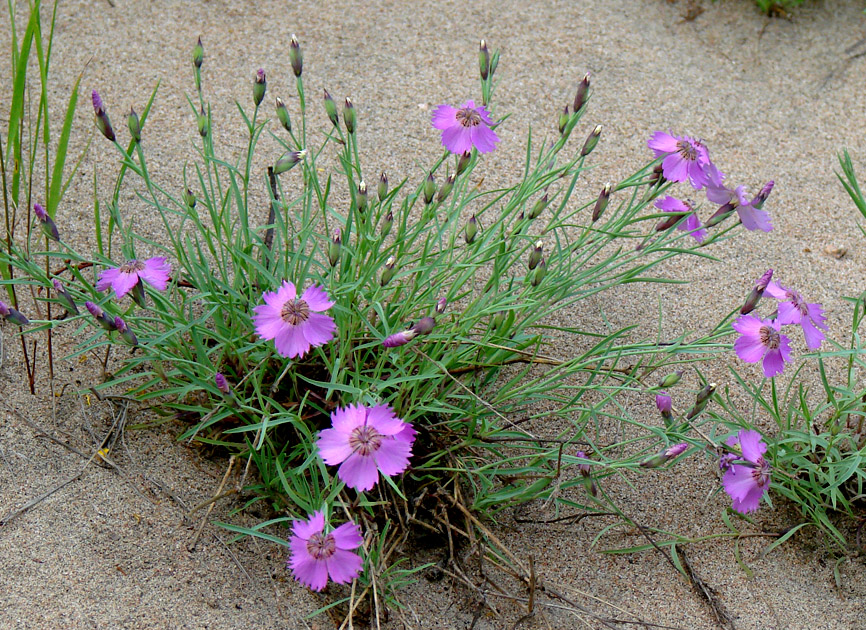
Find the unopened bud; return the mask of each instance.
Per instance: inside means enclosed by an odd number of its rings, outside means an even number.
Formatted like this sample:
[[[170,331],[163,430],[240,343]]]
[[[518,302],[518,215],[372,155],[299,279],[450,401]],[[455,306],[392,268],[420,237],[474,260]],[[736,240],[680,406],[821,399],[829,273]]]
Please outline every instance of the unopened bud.
[[[16,309],[5,304],[4,302],[0,301],[0,316],[4,317],[8,321],[21,327],[28,325],[30,323],[28,319]]]
[[[337,112],[337,107],[333,99],[326,88],[324,91],[324,106],[328,117],[335,128],[339,125],[339,118]]]
[[[437,202],[441,203],[445,201],[453,188],[456,179],[456,175],[450,173],[446,178],[444,182],[437,195]]]
[[[393,215],[390,209],[388,213],[384,218],[381,225],[381,236],[383,237],[387,236],[390,232],[393,224]]]
[[[40,224],[43,231],[48,238],[59,242],[60,240],[58,228],[50,216],[40,204],[36,203],[33,208],[36,216]]]
[[[53,278],[52,283],[58,298],[65,310],[72,316],[78,315],[79,313],[76,303],[71,295],[60,282],[57,278]]]
[[[685,417],[689,420],[691,420],[700,414],[705,408],[716,388],[716,384],[712,383],[704,387],[697,395],[695,404]]]
[[[604,187],[599,195],[592,214],[592,223],[598,221],[608,204],[612,188],[612,184],[608,183]]]
[[[756,209],[760,209],[769,196],[774,186],[774,181],[772,180],[767,182],[758,194],[752,201],[750,205]]]
[[[386,173],[383,171],[380,176],[377,188],[377,195],[380,202],[384,201],[384,200],[388,193],[389,185],[388,179]]]
[[[286,131],[291,132],[292,129],[290,116],[284,101],[280,97],[276,97],[276,110],[278,119]]]
[[[445,312],[448,303],[446,297],[442,297],[438,299],[435,309],[436,313],[441,315]]]
[[[559,117],[558,123],[558,127],[560,134],[564,133],[570,119],[569,110],[568,104],[566,105],[561,113]]]
[[[139,118],[132,106],[127,117],[128,128],[131,136],[136,143],[140,143],[141,139],[141,127]]]
[[[665,376],[659,383],[659,388],[666,389],[675,386],[681,379],[684,373],[681,369]]]
[[[133,332],[129,328],[124,320],[119,316],[114,317],[114,324],[115,328],[126,342],[133,346],[137,346],[138,342],[137,338]]]
[[[578,85],[573,105],[573,109],[574,113],[578,113],[585,103],[589,92],[590,82],[590,74],[588,71]]]
[[[328,259],[331,266],[336,267],[340,259],[341,247],[341,230],[338,229],[334,231],[332,238],[329,244],[328,253]]]
[[[424,199],[426,205],[429,205],[432,201],[436,192],[436,184],[435,179],[431,171],[424,182],[422,190]]]
[[[88,311],[104,329],[111,332],[117,329],[114,321],[111,317],[107,316],[101,308],[94,303],[86,300],[85,307]]]
[[[530,252],[528,264],[528,269],[533,270],[538,266],[542,259],[543,255],[543,242],[540,240],[536,242],[534,249]]]
[[[344,123],[349,134],[353,134],[356,127],[356,115],[353,103],[350,98],[346,97],[343,112]]]
[[[303,69],[303,57],[298,40],[294,34],[291,37],[289,52],[289,57],[293,72],[296,77],[300,77]]]
[[[597,125],[587,138],[581,150],[580,155],[583,157],[589,155],[593,151],[597,144],[601,135],[602,127],[601,125]]]
[[[202,137],[206,137],[208,134],[208,117],[203,107],[202,107],[199,114],[197,118],[198,129],[199,133]]]
[[[486,42],[483,38],[480,42],[479,51],[479,67],[481,79],[485,81],[487,80],[490,73],[490,53]]]
[[[132,287],[130,294],[132,298],[140,307],[145,308],[147,307],[146,296],[143,280],[139,279],[137,283]]]
[[[661,185],[666,181],[663,175],[663,167],[661,162],[654,167],[650,177],[649,184],[651,186],[657,184]]]
[[[468,221],[465,227],[464,234],[465,242],[470,245],[474,240],[477,234],[478,230],[477,220],[475,215],[473,214]]]
[[[686,443],[680,443],[670,447],[663,452],[640,463],[640,466],[648,469],[657,468],[667,462],[677,457],[687,450],[689,445]]]
[[[429,334],[435,326],[435,319],[431,317],[425,317],[409,328],[394,334],[386,338],[383,342],[383,347],[391,348],[401,346],[408,343],[418,336]]]
[[[589,491],[592,496],[597,496],[598,491],[594,481],[592,478],[592,466],[588,464],[578,464],[577,466],[580,473],[589,483],[588,488]],[[578,459],[583,459],[589,461],[589,459],[584,451],[579,451],[575,454]]]
[[[95,122],[97,127],[104,137],[113,142],[117,140],[103,102],[98,92],[94,89],[92,92],[92,102],[94,110]]]
[[[663,392],[656,395],[656,404],[659,411],[665,421],[665,425],[670,425],[673,419],[672,408],[672,398]]]
[[[501,329],[506,317],[506,311],[498,311],[491,317],[490,324],[490,328],[493,330],[497,330]]]
[[[706,228],[711,228],[720,223],[733,214],[736,209],[738,204],[734,202],[728,202],[720,207],[707,221],[704,226]]]
[[[306,150],[299,151],[293,151],[289,152],[283,157],[276,162],[273,168],[274,174],[281,174],[288,171],[304,159],[306,154]]]
[[[747,297],[745,302],[740,311],[741,315],[745,315],[753,311],[757,306],[772,277],[773,270],[769,269],[757,280],[755,286]]]
[[[456,173],[458,176],[464,172],[469,166],[471,161],[471,152],[467,152],[462,154],[458,160],[456,171]]]
[[[183,200],[188,209],[193,210],[196,206],[197,201],[194,193],[190,189],[186,188],[183,194]]]
[[[199,69],[201,68],[203,61],[203,47],[201,37],[199,37],[193,51],[193,62],[195,67]]]
[[[264,69],[259,68],[256,73],[254,80],[253,91],[253,98],[255,106],[258,107],[264,99],[267,85],[266,76]]]
[[[543,197],[536,202],[531,210],[528,215],[529,219],[533,220],[540,216],[543,211],[547,206],[549,202],[548,194],[546,192]]]
[[[541,259],[532,273],[531,280],[531,285],[536,288],[543,280],[547,273],[547,266],[546,262],[543,257]]]
[[[412,328],[416,335],[425,335],[430,333],[434,328],[436,323],[434,317],[424,317],[419,320]]]
[[[361,181],[358,186],[355,197],[356,204],[358,211],[362,213],[366,210],[367,206],[367,187],[365,182]]]
[[[381,286],[383,287],[390,283],[396,271],[396,259],[393,255],[386,260],[380,281]]]
[[[227,396],[231,393],[231,389],[225,376],[221,373],[216,373],[214,377],[215,384],[219,391]]]

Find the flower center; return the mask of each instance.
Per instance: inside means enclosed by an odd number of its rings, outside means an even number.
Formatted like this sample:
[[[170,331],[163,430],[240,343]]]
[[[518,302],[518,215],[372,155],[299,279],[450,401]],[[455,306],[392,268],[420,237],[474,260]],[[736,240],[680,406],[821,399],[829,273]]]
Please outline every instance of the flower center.
[[[308,539],[306,544],[307,550],[311,556],[317,560],[326,560],[332,556],[336,550],[336,545],[334,537],[332,533],[324,534],[320,532],[313,535]]]
[[[796,309],[800,312],[802,316],[808,316],[808,305],[798,292],[789,290],[787,293],[787,298]]]
[[[377,451],[382,443],[383,437],[374,427],[367,425],[363,425],[353,430],[349,438],[349,444],[353,451],[362,456],[368,456]]]
[[[125,263],[119,267],[119,272],[127,274],[140,272],[146,268],[144,263],[136,260],[130,260]]]
[[[759,331],[760,343],[771,350],[775,350],[779,348],[780,344],[780,333],[773,328],[768,326],[762,326]]]
[[[678,153],[686,160],[691,161],[696,161],[697,157],[697,151],[693,144],[689,142],[684,140],[679,140],[676,145],[678,149]]]
[[[751,474],[757,486],[762,487],[769,483],[771,470],[769,463],[761,455],[755,463],[755,467],[752,469]]]
[[[480,114],[474,109],[466,107],[458,110],[455,116],[457,120],[462,126],[467,127],[478,126],[482,121]]]
[[[309,306],[306,301],[299,299],[286,301],[282,308],[280,315],[283,321],[292,326],[298,326],[309,319],[310,311]]]

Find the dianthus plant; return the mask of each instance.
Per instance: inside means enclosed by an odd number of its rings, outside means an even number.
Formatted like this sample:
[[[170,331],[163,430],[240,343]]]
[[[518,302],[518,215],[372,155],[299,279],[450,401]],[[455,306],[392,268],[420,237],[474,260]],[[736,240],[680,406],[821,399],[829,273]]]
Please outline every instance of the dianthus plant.
[[[54,207],[38,215],[46,248],[38,252],[39,233],[28,229],[23,247],[11,242],[0,260],[16,270],[14,286],[32,285],[41,308],[30,316],[30,331],[64,327],[80,336],[74,357],[100,350],[112,371],[98,388],[120,389],[189,424],[180,438],[223,447],[250,461],[250,501],[267,499],[284,529],[289,566],[297,580],[315,591],[360,580],[362,594],[376,586],[391,604],[404,575],[394,568],[396,544],[415,522],[447,539],[439,511],[453,509],[467,529],[481,521],[466,520],[538,498],[561,502],[568,487],[587,485],[585,499],[567,505],[600,511],[604,489],[594,472],[632,466],[653,451],[652,467],[676,458],[688,447],[681,436],[648,430],[640,454],[598,436],[624,413],[616,401],[619,392],[643,389],[638,379],[661,366],[720,350],[720,332],[703,339],[635,340],[625,330],[610,330],[587,299],[626,283],[650,281],[654,265],[676,256],[696,255],[735,226],[708,231],[735,214],[749,227],[770,190],[751,201],[725,187],[702,142],[658,131],[649,142],[657,160],[617,183],[588,193],[582,179],[601,137],[601,127],[584,128],[581,121],[589,100],[589,74],[580,83],[572,105],[540,142],[530,133],[525,147],[506,149],[525,156],[521,177],[510,183],[486,168],[490,152],[505,150],[500,127],[509,123],[492,100],[499,55],[481,44],[481,94],[463,94],[432,110],[429,151],[439,153],[428,168],[385,174],[362,158],[363,107],[346,98],[341,111],[327,90],[313,109],[305,89],[300,44],[293,38],[285,65],[270,76],[294,75],[291,86],[251,71],[252,100],[236,103],[248,147],[240,156],[217,146],[205,86],[202,42],[194,50],[189,135],[197,157],[183,167],[181,184],[160,183],[149,171],[148,115],[157,93],[119,129],[115,108],[93,91],[92,104],[98,136],[91,150],[120,159],[113,187],[99,186],[94,211],[95,252],[82,255],[64,242],[66,226]],[[705,225],[697,217],[698,206],[667,195],[676,182],[690,183],[723,206]],[[137,233],[130,217],[145,213],[161,217],[166,231],[160,239]],[[10,325],[26,327],[27,315],[7,307]],[[41,315],[46,301],[65,314],[62,320]],[[561,326],[551,316],[559,312],[580,324]],[[270,113],[268,91],[282,92]],[[122,203],[120,191],[129,189],[135,197]]]

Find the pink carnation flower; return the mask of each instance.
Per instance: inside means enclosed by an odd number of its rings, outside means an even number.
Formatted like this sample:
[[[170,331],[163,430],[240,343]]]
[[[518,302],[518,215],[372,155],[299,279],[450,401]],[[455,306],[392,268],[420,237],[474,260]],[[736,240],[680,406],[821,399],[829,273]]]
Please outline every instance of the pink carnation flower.
[[[742,335],[734,343],[734,348],[740,359],[748,363],[755,363],[763,359],[763,370],[765,377],[770,378],[783,372],[785,362],[790,360],[790,346],[788,336],[779,333],[782,324],[777,320],[764,320],[753,315],[746,315],[739,318],[732,324],[733,328]]]
[[[761,435],[755,430],[740,430],[736,436],[731,436],[726,442],[728,446],[734,447],[739,445],[744,463],[739,464],[735,463],[739,458],[730,459],[730,455],[722,456],[728,458],[726,464],[726,471],[722,479],[723,487],[732,499],[732,509],[745,514],[757,510],[761,498],[767,491],[770,485],[771,467],[763,456],[767,449],[767,445],[761,441]]]
[[[333,428],[321,431],[317,444],[320,455],[327,465],[340,465],[338,476],[346,485],[359,491],[367,491],[374,487],[381,473],[388,476],[398,475],[407,469],[416,432],[410,425],[397,417],[389,405],[369,407],[361,405],[350,405],[331,413]]]
[[[155,257],[142,261],[134,259],[128,261],[119,267],[106,269],[101,273],[96,285],[97,291],[104,291],[113,288],[117,298],[121,298],[132,290],[140,281],[146,281],[158,290],[162,291],[166,289],[167,284],[171,270],[171,266],[165,257]]]
[[[698,243],[702,243],[705,239],[707,235],[706,229],[703,229],[701,222],[691,205],[669,195],[664,198],[657,200],[654,205],[658,208],[666,212],[674,213],[677,215],[676,220],[685,215],[685,220],[679,223],[678,228],[679,230],[688,232]],[[670,226],[666,219],[658,226],[667,230]]]
[[[676,136],[657,130],[648,141],[648,147],[653,150],[656,158],[665,156],[662,162],[663,175],[667,180],[675,182],[689,181],[695,190],[699,190],[707,186],[709,179],[705,169],[711,165],[708,151],[702,143],[687,136]]]
[[[767,232],[772,231],[772,227],[769,214],[759,207],[764,203],[760,195],[749,201],[743,186],[738,186],[734,189],[728,188],[721,184],[715,185],[711,182],[706,191],[708,200],[722,205],[717,215],[722,214],[726,216],[732,209],[736,211],[744,227],[749,231],[760,230]]]
[[[302,357],[310,350],[311,346],[321,346],[332,339],[336,330],[336,324],[331,317],[322,313],[335,305],[321,287],[314,285],[307,288],[298,299],[295,284],[285,280],[276,292],[264,292],[262,297],[265,303],[254,307],[253,320],[256,326],[256,332],[262,339],[273,340],[280,356],[291,358]]]
[[[360,529],[355,523],[347,522],[328,533],[324,534],[325,524],[323,511],[317,511],[311,515],[308,521],[294,521],[290,541],[291,555],[288,562],[295,579],[315,591],[321,591],[326,585],[329,577],[334,583],[343,584],[349,583],[359,575],[363,562],[360,556],[350,551],[362,545],[363,539]]]
[[[458,109],[445,104],[439,106],[433,111],[432,118],[433,127],[442,131],[442,144],[451,152],[459,155],[469,153],[474,146],[481,154],[493,151],[500,140],[495,132],[490,127],[493,123],[492,119],[484,106],[476,106],[473,100],[469,100]]]
[[[765,289],[765,293],[779,300],[784,300],[779,304],[778,313],[778,320],[781,325],[798,324],[802,327],[807,347],[812,350],[818,349],[826,336],[817,329],[829,330],[821,303],[807,303],[797,291],[783,287],[774,281],[770,281]]]

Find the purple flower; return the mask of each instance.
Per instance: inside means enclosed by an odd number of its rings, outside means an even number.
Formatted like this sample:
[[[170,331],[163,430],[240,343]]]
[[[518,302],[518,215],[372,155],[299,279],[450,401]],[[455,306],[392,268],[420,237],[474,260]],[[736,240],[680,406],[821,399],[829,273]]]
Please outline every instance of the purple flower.
[[[490,127],[493,123],[488,112],[484,106],[476,106],[473,100],[469,100],[458,109],[445,104],[439,106],[433,111],[432,118],[433,127],[442,131],[442,144],[451,152],[457,154],[469,153],[474,146],[481,154],[493,151],[500,140],[495,132]]]
[[[654,206],[666,212],[675,213],[675,216],[670,219],[663,220],[656,228],[657,231],[668,229],[683,216],[686,217],[685,221],[680,222],[678,226],[679,230],[688,232],[698,243],[702,243],[705,239],[707,235],[706,229],[703,229],[700,221],[692,206],[688,203],[668,195],[664,198],[656,201]]]
[[[96,124],[101,133],[110,141],[116,141],[115,134],[109,119],[102,99],[96,90],[92,90],[92,102],[94,110]]]
[[[230,394],[231,390],[226,378],[222,373],[216,373],[214,378],[215,384],[221,393],[225,394]]]
[[[687,136],[676,136],[660,131],[656,131],[648,142],[648,147],[653,150],[656,158],[665,156],[662,165],[664,177],[668,180],[675,182],[689,181],[695,190],[699,190],[707,186],[709,179],[704,168],[711,164],[708,151],[702,143]]]
[[[254,307],[253,320],[256,326],[256,333],[263,339],[273,339],[277,350],[281,356],[290,358],[303,357],[313,347],[321,346],[333,338],[336,328],[334,320],[323,312],[334,306],[324,289],[316,285],[310,285],[299,298],[295,285],[288,281],[284,281],[276,292],[264,292],[262,296],[265,304]]]
[[[121,298],[132,290],[142,281],[146,281],[158,290],[162,291],[166,289],[167,284],[171,270],[171,266],[164,257],[155,257],[142,261],[134,259],[128,261],[119,267],[106,269],[100,275],[95,288],[99,291],[104,291],[113,288],[116,294],[117,298]]]
[[[340,465],[338,476],[346,485],[359,491],[371,490],[378,480],[380,471],[383,475],[392,476],[400,474],[408,467],[415,435],[409,424],[398,418],[390,406],[382,405],[371,407],[360,405],[350,405],[331,413],[333,428],[321,431],[317,444],[320,455],[327,465]]]
[[[721,185],[711,185],[707,189],[707,199],[722,206],[710,220],[707,225],[715,225],[735,210],[745,228],[750,231],[759,230],[767,232],[772,230],[769,214],[760,208],[764,199],[759,195],[749,201],[743,186],[737,186],[734,190]]]
[[[807,303],[798,292],[781,286],[776,281],[770,281],[764,292],[777,299],[784,300],[779,304],[777,321],[782,325],[798,324],[802,327],[807,347],[811,350],[819,349],[826,336],[817,329],[829,330],[821,303]]]
[[[664,392],[659,392],[656,396],[656,405],[663,418],[666,422],[670,422],[673,418],[672,411],[672,398]]]
[[[435,319],[432,317],[424,317],[410,328],[391,335],[383,341],[383,346],[389,348],[401,346],[406,344],[413,340],[416,336],[429,334],[433,329],[435,325]],[[438,311],[438,303],[437,305],[437,313]]]
[[[742,462],[738,464],[739,459],[728,460],[727,468],[722,481],[725,490],[733,500],[732,509],[745,514],[757,510],[761,498],[767,491],[770,485],[771,469],[769,464],[763,457],[768,445],[761,441],[761,435],[755,430],[740,430],[736,436],[731,436],[726,442],[728,446],[734,447],[738,445],[742,455]]]
[[[765,320],[753,315],[745,315],[737,319],[731,326],[742,335],[734,343],[734,348],[739,358],[748,363],[755,363],[763,359],[763,370],[765,377],[769,378],[782,373],[784,368],[784,363],[790,360],[790,348],[788,336],[779,333],[781,325],[778,320]]]
[[[321,591],[327,584],[329,576],[333,582],[340,584],[348,584],[359,575],[363,562],[359,555],[350,551],[362,545],[363,539],[359,528],[354,522],[347,522],[326,534],[323,511],[315,511],[307,521],[298,520],[293,522],[290,544],[291,554],[288,564],[296,580],[315,591]]]

